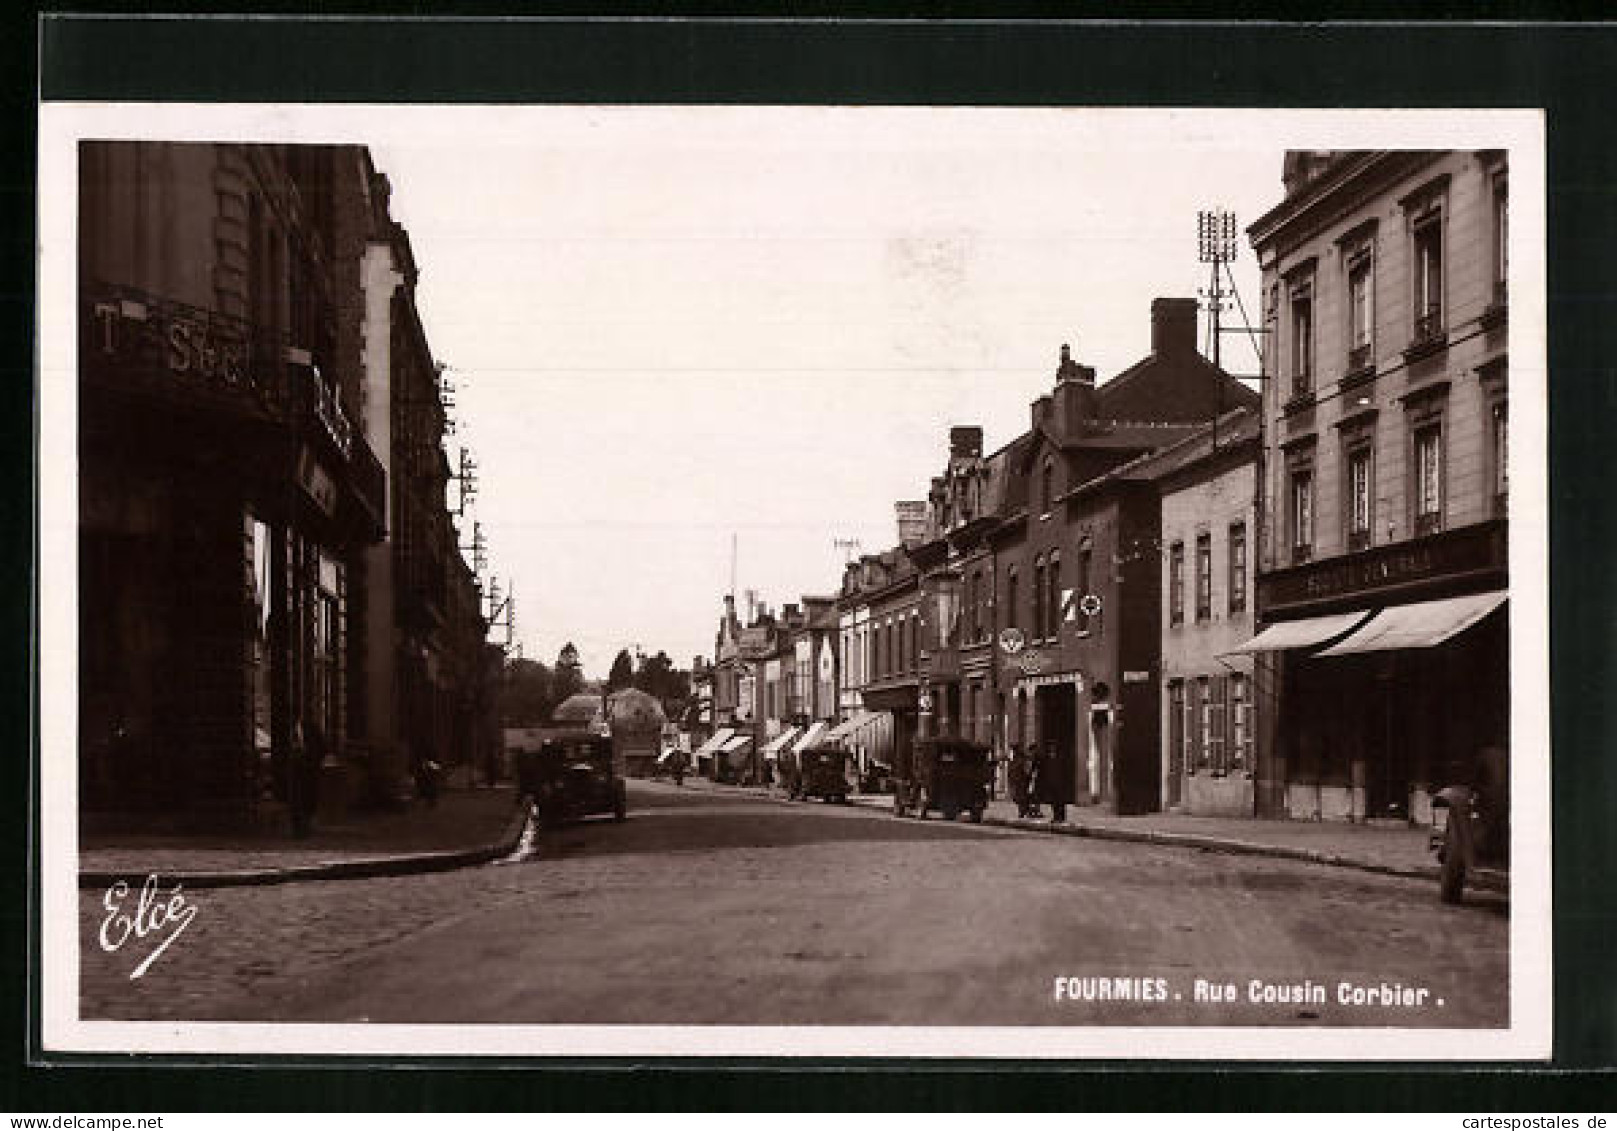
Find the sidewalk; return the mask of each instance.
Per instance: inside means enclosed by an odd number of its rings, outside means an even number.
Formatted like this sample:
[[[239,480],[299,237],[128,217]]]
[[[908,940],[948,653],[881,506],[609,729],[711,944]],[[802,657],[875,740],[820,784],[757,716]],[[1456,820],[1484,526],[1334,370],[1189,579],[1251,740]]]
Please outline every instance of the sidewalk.
[[[272,832],[193,836],[122,834],[83,837],[78,860],[80,887],[104,887],[121,878],[133,886],[155,872],[164,884],[182,883],[195,888],[288,882],[293,880],[351,878],[442,869],[483,862],[511,852],[523,828],[512,785],[503,784],[495,788],[449,789],[431,809],[418,802],[395,812],[353,812],[339,822],[317,822],[310,837],[298,839]]]
[[[1066,825],[1052,825],[1046,804],[1044,820],[1022,820],[1009,800],[992,801],[984,813],[983,824],[1061,835],[1125,841],[1246,855],[1255,855],[1437,881],[1439,865],[1429,846],[1430,829],[1277,819],[1198,817],[1163,813],[1124,817],[1076,806],[1068,807]],[[862,807],[891,811],[892,796],[884,794],[856,794],[849,801]],[[785,802],[783,793],[763,787],[725,787],[702,781],[703,786],[773,797]],[[1474,874],[1467,882],[1483,889],[1508,890],[1490,875]]]

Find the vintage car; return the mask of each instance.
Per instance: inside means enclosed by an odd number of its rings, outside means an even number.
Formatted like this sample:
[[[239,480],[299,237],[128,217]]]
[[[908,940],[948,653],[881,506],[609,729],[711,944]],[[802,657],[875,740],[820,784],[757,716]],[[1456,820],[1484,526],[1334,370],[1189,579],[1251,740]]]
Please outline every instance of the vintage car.
[[[626,789],[616,744],[610,738],[592,734],[546,739],[537,750],[521,751],[518,762],[519,785],[541,825],[551,827],[589,815],[610,813],[619,822],[627,818]]]
[[[916,741],[910,760],[910,776],[899,785],[902,792],[895,792],[895,812],[902,817],[911,809],[923,820],[931,810],[939,811],[946,820],[954,820],[964,811],[973,822],[980,822],[988,800],[988,784],[992,769],[989,747],[957,737],[938,737]]]
[[[798,798],[817,797],[830,802],[845,803],[851,788],[847,776],[848,752],[837,745],[822,745],[796,755],[797,764],[792,795]]]

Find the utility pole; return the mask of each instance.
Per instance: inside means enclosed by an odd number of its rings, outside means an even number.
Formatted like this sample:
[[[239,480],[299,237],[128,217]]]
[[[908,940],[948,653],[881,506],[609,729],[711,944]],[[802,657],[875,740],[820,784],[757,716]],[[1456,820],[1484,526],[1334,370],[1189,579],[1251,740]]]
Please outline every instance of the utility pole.
[[[1198,212],[1198,260],[1210,265],[1210,286],[1203,292],[1210,317],[1210,337],[1211,359],[1214,366],[1221,369],[1221,314],[1227,293],[1223,288],[1223,269],[1236,258],[1235,218],[1233,213],[1221,207]],[[1222,411],[1222,372],[1216,381],[1212,436],[1212,446],[1215,452],[1218,445],[1218,421]]]

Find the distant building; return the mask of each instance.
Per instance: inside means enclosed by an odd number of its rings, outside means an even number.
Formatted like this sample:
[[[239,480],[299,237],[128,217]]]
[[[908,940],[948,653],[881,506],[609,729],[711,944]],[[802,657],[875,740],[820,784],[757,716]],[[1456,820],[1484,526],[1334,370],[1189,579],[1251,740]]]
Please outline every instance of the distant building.
[[[1504,151],[1405,151],[1289,152],[1283,169],[1284,199],[1248,229],[1260,263],[1270,346],[1265,357],[1256,608],[1261,631],[1248,646],[1257,658],[1259,728],[1258,807],[1261,813],[1330,819],[1429,819],[1431,792],[1449,781],[1467,779],[1480,751],[1509,749],[1508,536],[1508,164]]]

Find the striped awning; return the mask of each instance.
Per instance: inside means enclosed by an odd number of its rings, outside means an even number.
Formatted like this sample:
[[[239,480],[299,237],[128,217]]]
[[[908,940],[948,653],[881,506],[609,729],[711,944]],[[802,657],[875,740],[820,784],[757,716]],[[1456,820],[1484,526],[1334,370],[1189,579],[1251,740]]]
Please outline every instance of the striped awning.
[[[694,752],[694,757],[703,757],[710,756],[720,751],[729,740],[734,736],[735,732],[733,728],[721,728],[716,732]]]
[[[826,736],[828,725],[825,721],[817,721],[805,729],[793,748],[794,752],[801,753],[813,750]]]
[[[800,732],[800,728],[794,726],[786,728],[763,746],[762,751],[766,758],[775,758]]]

